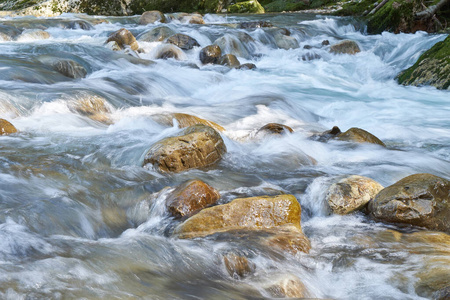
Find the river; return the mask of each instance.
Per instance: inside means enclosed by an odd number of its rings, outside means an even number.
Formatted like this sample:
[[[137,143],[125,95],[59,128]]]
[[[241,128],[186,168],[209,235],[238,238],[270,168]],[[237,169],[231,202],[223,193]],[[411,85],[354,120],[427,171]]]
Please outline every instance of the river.
[[[324,198],[326,189],[335,176],[350,174],[367,176],[387,186],[413,173],[429,173],[450,179],[450,98],[448,92],[429,87],[407,87],[396,84],[395,76],[416,61],[420,54],[446,36],[426,33],[366,35],[364,25],[352,19],[292,13],[255,16],[205,15],[205,25],[171,22],[166,26],[197,39],[200,46],[181,54],[181,61],[156,59],[162,42],[140,42],[140,59],[155,60],[151,66],[127,54],[112,51],[104,43],[110,33],[125,27],[136,36],[160,25],[138,25],[138,17],[97,17],[69,14],[56,18],[2,18],[0,27],[17,38],[0,40],[0,116],[14,124],[20,133],[0,137],[0,299],[258,299],[271,296],[265,287],[279,278],[294,275],[301,279],[312,298],[349,299],[430,299],[435,291],[449,284],[450,264],[449,235],[375,222],[362,213],[343,216],[329,215]],[[311,253],[293,255],[254,245],[250,240],[209,238],[189,240],[174,239],[168,232],[177,223],[164,208],[164,196],[156,193],[166,187],[173,187],[192,178],[200,178],[220,191],[222,204],[233,199],[282,192],[296,195],[302,207],[302,227],[311,242]],[[154,142],[178,132],[179,128],[160,125],[150,116],[169,112],[189,113],[215,122],[227,129],[222,134],[228,150],[223,160],[214,168],[168,175],[142,167],[144,156]],[[239,70],[217,65],[202,66],[199,60],[199,50],[224,36],[233,41],[242,31],[254,38],[247,43],[238,43],[240,63],[255,63],[257,70]],[[370,144],[356,145],[340,141],[321,142],[310,139],[311,134],[331,129],[335,124],[344,131],[351,127],[361,127],[384,141],[388,148]],[[289,30],[300,46],[295,49],[279,49],[265,28],[236,29],[238,23],[263,19]],[[242,280],[230,277],[223,264],[222,254],[237,249],[246,255],[256,267],[256,273]],[[101,97],[107,100],[109,122],[97,122],[73,109],[73,103],[87,95]],[[73,59],[87,70],[86,78],[71,79],[47,67],[42,63],[52,57]],[[253,139],[257,129],[270,122],[289,125],[295,132],[279,138]],[[332,55],[321,42],[327,40],[332,44],[344,39],[356,40],[362,51],[354,55]],[[33,35],[17,37],[25,29],[44,29],[51,37],[43,40]],[[316,165],[301,164],[305,153],[317,161]]]

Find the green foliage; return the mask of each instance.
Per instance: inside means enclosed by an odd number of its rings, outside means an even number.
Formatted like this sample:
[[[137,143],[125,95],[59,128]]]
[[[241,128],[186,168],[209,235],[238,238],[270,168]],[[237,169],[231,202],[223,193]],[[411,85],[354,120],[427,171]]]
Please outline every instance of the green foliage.
[[[20,1],[16,1],[13,5],[8,8],[11,10],[18,10],[30,7],[39,3],[43,1],[35,0],[18,0]]]
[[[265,5],[264,7],[267,12],[272,12],[291,11],[296,11],[306,9],[309,7],[309,0],[277,0]]]
[[[261,5],[257,0],[249,0],[251,1],[239,2],[237,3],[228,7],[228,12],[231,13],[264,13],[265,11],[263,7]]]
[[[375,8],[378,3],[377,1],[371,0],[364,0],[362,1],[355,1],[349,2],[343,5],[343,8],[335,13],[336,15],[347,16],[359,16],[363,15],[364,12],[369,12],[374,8]]]
[[[134,14],[141,14],[146,11],[157,10],[167,13],[176,12],[193,12],[198,10],[202,10],[202,3],[205,0],[201,1],[179,0],[134,0],[130,3],[129,7]]]

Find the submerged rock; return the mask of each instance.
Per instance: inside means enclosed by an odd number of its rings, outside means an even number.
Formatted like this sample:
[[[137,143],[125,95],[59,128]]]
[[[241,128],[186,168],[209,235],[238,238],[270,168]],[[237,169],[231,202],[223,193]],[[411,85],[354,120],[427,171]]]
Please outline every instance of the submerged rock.
[[[193,48],[193,47],[197,47],[201,45],[193,38],[187,35],[178,33],[172,36],[167,39],[167,42],[175,45],[184,50],[189,50]]]
[[[240,66],[240,63],[236,56],[232,54],[226,54],[222,56],[221,56],[218,62],[218,64],[230,67],[231,68],[236,68]]]
[[[257,131],[255,135],[257,136],[274,135],[283,135],[288,133],[292,133],[294,132],[292,128],[286,125],[275,123],[268,123],[262,127]]]
[[[336,135],[337,139],[341,140],[346,141],[361,143],[371,143],[380,145],[384,147],[386,147],[386,145],[380,140],[375,136],[368,132],[364,130],[359,128],[353,127],[343,133],[340,133]]]
[[[247,257],[235,254],[236,253],[229,253],[223,256],[223,258],[225,267],[228,272],[230,276],[236,279],[241,279],[246,277],[251,274],[255,272],[255,264],[249,261]]]
[[[199,57],[202,64],[216,64],[218,63],[221,56],[221,49],[219,46],[215,45],[211,45],[204,47],[200,52]]]
[[[83,95],[76,100],[69,103],[69,109],[74,112],[87,117],[95,121],[107,124],[113,123],[110,117],[111,111],[105,99],[99,96],[95,95]]]
[[[161,124],[168,126],[174,126],[174,120],[177,122],[179,127],[183,128],[195,125],[200,124],[206,125],[211,127],[218,131],[222,132],[226,129],[214,122],[194,116],[189,114],[179,113],[169,113],[165,114],[152,115],[152,119]]]
[[[170,44],[162,44],[164,45],[159,45],[156,50],[155,58],[158,59],[166,59],[173,58],[177,60],[182,60],[184,57],[184,53],[181,49],[174,45]]]
[[[199,180],[190,180],[177,187],[177,188],[168,195],[166,202],[167,207],[173,217],[179,218],[191,216],[193,215],[202,209],[215,204],[220,197],[218,191],[204,182]]]
[[[253,13],[260,14],[265,13],[265,10],[257,0],[251,0],[249,1],[239,2],[235,4],[231,5],[227,8],[228,13]]]
[[[47,32],[43,30],[37,29],[27,29],[29,30],[24,30],[21,35],[17,37],[17,41],[36,40],[50,39],[50,34]]]
[[[425,227],[431,230],[437,230],[450,233],[450,181],[431,174],[424,173],[411,175],[380,191],[374,200],[369,203],[370,214],[376,219],[383,221],[397,223],[404,223],[418,226]]]
[[[187,128],[181,132],[179,136],[171,137],[166,138],[154,144],[147,153],[144,160],[144,165],[151,164],[158,170],[164,172],[180,172],[194,168],[198,168],[210,166],[219,161],[226,152],[226,147],[222,138],[218,132],[211,127],[199,124]]]
[[[139,24],[142,25],[152,24],[158,22],[163,23],[167,22],[166,21],[165,15],[162,12],[155,10],[151,11],[147,11],[142,14],[139,20]]]
[[[80,64],[72,60],[68,59],[58,59],[60,60],[56,60],[52,65],[52,68],[56,71],[67,77],[75,79],[84,78],[87,74],[87,70]]]
[[[412,85],[416,86],[425,85],[429,85],[434,86],[439,89],[450,89],[450,35],[445,40],[437,43],[430,49],[421,55],[414,65],[400,73],[397,78],[399,83],[405,85]]]
[[[246,29],[252,29],[268,27],[273,27],[273,24],[267,21],[253,21],[249,22],[243,22],[239,24],[239,28]]]
[[[254,42],[253,38],[252,38],[245,33],[241,33],[238,37],[230,34],[226,34],[219,38],[214,41],[214,45],[219,46],[222,52],[235,55],[241,57],[249,59],[251,58],[251,50],[249,44],[250,42]]]
[[[18,132],[17,131],[17,129],[8,121],[4,119],[0,119],[0,135],[7,135]]]
[[[349,40],[345,40],[343,41],[333,45],[329,48],[331,53],[340,54],[355,54],[361,51],[357,43],[353,41]]]
[[[358,210],[364,207],[370,200],[374,199],[378,192],[382,190],[383,186],[371,179],[366,177],[355,175],[351,175],[340,180],[336,183],[332,184],[327,191],[326,200],[333,213],[344,215]]]
[[[252,70],[257,68],[255,64],[251,63],[247,63],[243,64],[238,67],[237,68],[237,69],[246,70]]]
[[[264,289],[274,298],[304,298],[309,296],[309,293],[302,281],[296,276],[292,274],[286,274],[279,277],[276,281],[272,283]]]
[[[145,42],[160,42],[165,40],[169,37],[175,34],[177,34],[173,30],[166,26],[161,26],[148,31],[141,34],[137,37],[137,40]]]
[[[115,42],[116,42],[120,49],[124,49],[126,47],[124,46],[128,46],[134,51],[138,50],[139,46],[134,36],[131,32],[124,28],[121,28],[121,29],[111,34],[106,41],[106,43]]]

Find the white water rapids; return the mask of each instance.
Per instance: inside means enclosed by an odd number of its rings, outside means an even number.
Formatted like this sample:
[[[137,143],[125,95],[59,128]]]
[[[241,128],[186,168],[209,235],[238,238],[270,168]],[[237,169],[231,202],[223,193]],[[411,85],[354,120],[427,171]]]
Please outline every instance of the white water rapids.
[[[46,29],[50,39],[25,38],[0,41],[0,116],[14,124],[20,133],[0,137],[0,299],[258,299],[270,296],[265,288],[268,283],[292,273],[302,280],[312,297],[338,299],[429,299],[450,274],[450,252],[441,240],[433,240],[434,233],[424,233],[425,237],[416,237],[416,232],[372,221],[362,213],[345,216],[328,215],[323,196],[334,175],[354,174],[366,176],[387,186],[413,173],[431,173],[448,179],[450,175],[450,93],[430,87],[407,87],[396,84],[395,77],[400,71],[412,65],[423,52],[446,37],[424,33],[367,35],[362,25],[350,19],[300,14],[280,14],[256,16],[205,15],[205,25],[187,24],[174,21],[165,26],[195,38],[201,46],[182,53],[182,61],[155,59],[162,42],[140,42],[140,58],[156,61],[153,65],[138,64],[127,54],[114,52],[104,45],[109,34],[124,27],[137,36],[162,24],[138,25],[138,17],[110,18],[68,14],[58,18],[4,18],[0,20],[0,30]],[[167,230],[176,223],[163,208],[164,197],[154,198],[154,193],[193,178],[200,178],[220,191],[222,204],[235,198],[269,194],[278,191],[294,194],[302,206],[302,226],[312,245],[311,253],[296,256],[254,246],[251,241],[206,239],[178,240],[167,235]],[[188,113],[218,123],[227,129],[222,135],[229,151],[215,168],[168,175],[141,168],[145,153],[154,142],[179,132],[178,127],[165,127],[152,120],[151,115],[168,112]],[[245,45],[239,62],[256,64],[256,70],[239,70],[221,66],[201,66],[199,51],[222,36],[237,37],[239,32],[247,32],[254,40]],[[321,142],[308,139],[312,134],[329,129],[336,125],[344,131],[351,127],[361,127],[384,141],[388,148],[368,144],[356,145],[340,141]],[[96,122],[71,110],[70,103],[85,94],[94,94],[107,99],[113,124]],[[232,24],[263,19],[290,31],[300,48],[286,50],[278,48],[265,29],[237,29]],[[231,249],[242,251],[256,265],[256,274],[242,280],[232,279],[226,271],[221,256]],[[44,55],[75,60],[88,70],[86,78],[72,79],[42,67],[36,60]],[[281,123],[293,128],[295,132],[279,138],[248,139],[266,123]],[[331,45],[344,39],[356,40],[362,51],[354,55],[332,55],[321,42],[328,39]],[[299,163],[304,152],[318,161],[316,166],[304,166]],[[90,28],[82,28],[73,21],[90,22]],[[304,60],[305,55],[316,55],[316,59]]]

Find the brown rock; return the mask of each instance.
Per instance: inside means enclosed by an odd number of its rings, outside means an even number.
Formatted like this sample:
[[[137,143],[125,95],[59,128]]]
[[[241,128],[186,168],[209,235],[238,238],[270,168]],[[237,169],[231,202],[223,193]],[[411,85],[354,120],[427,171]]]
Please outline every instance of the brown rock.
[[[130,46],[131,49],[135,51],[138,50],[139,46],[134,36],[131,32],[124,28],[121,29],[111,34],[106,41],[106,43],[112,42],[116,42],[118,46],[122,49],[124,50],[125,46]]]
[[[214,122],[204,119],[192,115],[181,113],[168,113],[166,114],[160,114],[152,116],[153,120],[161,124],[168,126],[174,126],[174,118],[177,122],[179,127],[183,128],[195,125],[200,124],[206,125],[211,127],[218,131],[222,132],[226,130],[220,125]]]
[[[371,179],[363,176],[352,175],[339,180],[338,182],[331,185],[327,192],[326,199],[333,213],[344,215],[358,210],[364,207],[370,200],[374,199],[378,192],[382,190],[383,186]]]
[[[357,43],[353,41],[349,40],[345,40],[343,41],[333,45],[329,48],[331,53],[340,54],[355,54],[361,51]]]
[[[177,60],[181,60],[183,56],[183,52],[181,49],[174,45],[170,44],[165,44],[159,46],[155,55],[156,60],[157,59],[166,59],[173,58]]]
[[[368,132],[364,130],[359,128],[353,127],[346,131],[346,132],[338,134],[337,137],[340,140],[353,142],[362,143],[371,143],[380,145],[384,147],[386,147],[386,145],[380,140],[375,136]]]
[[[189,23],[192,24],[205,24],[203,17],[198,15],[194,15],[189,19]]]
[[[200,51],[199,58],[200,56],[200,61],[204,64],[216,64],[218,63],[221,56],[221,50],[219,46],[215,45],[210,45],[205,47]]]
[[[184,50],[189,50],[200,45],[195,39],[187,35],[178,33],[172,36],[167,39],[167,42],[175,45]]]
[[[110,118],[111,111],[105,99],[96,95],[85,95],[80,97],[76,100],[71,102],[69,105],[69,109],[84,116],[88,117],[93,120],[107,124],[111,124],[112,122]]]
[[[147,11],[142,14],[139,20],[139,24],[142,25],[152,24],[156,22],[165,23],[166,21],[166,19],[163,13],[159,11],[153,10],[155,11]]]
[[[274,123],[268,123],[262,127],[257,131],[256,135],[268,135],[266,134],[273,135],[283,135],[289,132],[290,133],[294,133],[293,129],[288,126],[282,124]]]
[[[221,56],[218,62],[218,64],[228,66],[231,68],[236,68],[240,66],[240,63],[236,56],[232,54],[227,54],[222,56]]]
[[[163,172],[180,172],[194,168],[198,168],[210,166],[219,161],[226,152],[226,147],[223,140],[218,132],[209,126],[198,124],[187,128],[178,136],[166,138],[154,144],[147,153],[144,160],[144,165],[151,164],[157,169]]]
[[[238,67],[237,68],[237,69],[248,70],[252,70],[257,68],[255,64],[251,63],[247,63],[243,64]]]
[[[264,21],[252,21],[250,22],[244,22],[239,25],[239,28],[246,29],[253,29],[267,27],[273,27],[273,26],[270,22]]]
[[[77,79],[86,77],[87,73],[87,70],[80,64],[72,60],[68,59],[58,59],[52,64],[52,68],[56,71],[65,76],[70,78]]]
[[[169,210],[174,217],[179,218],[193,215],[204,208],[215,204],[220,197],[220,195],[217,190],[200,180],[190,180],[177,187],[174,191],[169,194],[166,201],[166,204]]]
[[[309,253],[311,246],[309,241],[306,237],[301,230],[293,226],[282,226],[277,228],[271,232],[268,232],[273,234],[266,239],[265,244],[272,248],[276,248],[294,255],[301,252],[305,253]]]
[[[174,31],[168,27],[164,26],[160,26],[149,31],[142,33],[136,38],[140,41],[149,42],[160,42],[175,34],[175,31]]]
[[[424,173],[411,175],[380,191],[374,200],[369,203],[369,209],[372,216],[376,219],[389,222],[410,224],[425,227],[431,230],[437,230],[446,232],[450,232],[450,181],[431,174]]]
[[[0,135],[7,135],[18,132],[17,131],[17,129],[8,121],[4,119],[0,119]]]
[[[224,264],[227,270],[231,277],[238,279],[240,279],[244,278],[253,273],[255,269],[255,265],[248,260],[247,257],[238,255],[234,253],[229,253],[223,256],[224,262]]]
[[[271,297],[278,298],[304,298],[310,296],[305,286],[300,279],[296,275],[288,274],[283,276],[270,286],[266,288],[266,292],[270,293]]]
[[[246,198],[238,198],[226,204],[207,208],[187,220],[175,229],[175,234],[182,238],[188,238],[201,237],[221,232],[237,230],[265,230],[284,225],[290,225],[301,231],[300,220],[301,208],[296,198],[292,195],[285,194],[271,197],[265,196]]]

